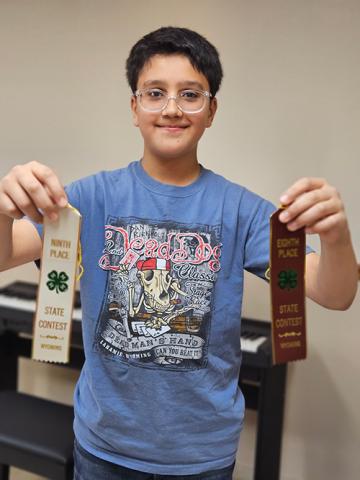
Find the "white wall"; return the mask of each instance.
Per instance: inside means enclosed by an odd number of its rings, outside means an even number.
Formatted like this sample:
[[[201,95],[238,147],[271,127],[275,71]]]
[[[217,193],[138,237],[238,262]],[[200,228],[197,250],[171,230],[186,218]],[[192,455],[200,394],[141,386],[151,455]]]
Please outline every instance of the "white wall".
[[[0,176],[4,174],[15,164],[37,159],[52,166],[66,182],[96,171],[124,166],[141,155],[141,137],[131,123],[128,88],[125,81],[124,62],[133,43],[144,34],[162,25],[177,25],[192,28],[207,36],[219,49],[225,73],[216,121],[200,144],[200,162],[277,203],[280,193],[297,178],[306,175],[325,177],[338,187],[346,204],[356,251],[360,257],[360,224],[358,220],[360,93],[360,2],[356,0],[196,0],[169,1],[63,0],[0,0]],[[360,471],[360,420],[359,301],[359,297],[346,313],[328,311],[308,302],[309,355],[307,361],[289,365],[282,467],[282,480],[356,480]],[[21,379],[22,389],[70,401],[76,373],[23,361]],[[269,319],[268,286],[248,275],[244,315]],[[238,460],[244,473],[252,463],[255,415],[249,413]],[[29,265],[0,275],[1,285],[15,278],[37,279],[36,269]]]

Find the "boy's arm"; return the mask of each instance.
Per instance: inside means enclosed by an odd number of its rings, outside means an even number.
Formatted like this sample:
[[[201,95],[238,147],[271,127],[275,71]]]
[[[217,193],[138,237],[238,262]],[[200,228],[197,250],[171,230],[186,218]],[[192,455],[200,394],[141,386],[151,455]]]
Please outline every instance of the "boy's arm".
[[[26,220],[20,220],[15,222],[9,217],[0,214],[0,236],[1,240],[0,259],[0,272],[29,262],[38,259],[41,255],[42,242],[38,233],[34,225],[30,222]]]
[[[296,230],[305,226],[306,233],[319,234],[321,243],[321,256],[312,253],[308,254],[306,258],[306,283],[307,295],[322,306],[333,309],[344,310],[350,306],[356,294],[358,277],[356,260],[344,207],[338,192],[323,179],[315,178],[303,178],[293,184],[280,198],[281,203],[287,207],[278,218],[288,225],[289,230]]]
[[[63,188],[56,174],[48,167],[37,162],[31,162],[25,165],[16,166],[4,177],[0,181],[0,237],[1,241],[0,252],[0,272],[21,264],[29,262],[40,257],[41,251],[41,240],[34,226],[26,220],[13,221],[19,219],[26,215],[35,222],[42,222],[42,215],[47,215],[51,220],[56,220],[58,209],[67,205],[67,198]]]

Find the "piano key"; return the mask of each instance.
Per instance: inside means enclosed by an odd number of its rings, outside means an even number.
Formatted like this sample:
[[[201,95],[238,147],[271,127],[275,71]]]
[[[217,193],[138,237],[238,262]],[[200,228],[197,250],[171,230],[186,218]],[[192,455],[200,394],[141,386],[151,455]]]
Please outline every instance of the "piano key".
[[[267,337],[261,336],[260,336],[255,339],[251,339],[245,338],[241,335],[241,347],[242,351],[244,351],[252,353],[256,353],[261,345],[267,341]]]

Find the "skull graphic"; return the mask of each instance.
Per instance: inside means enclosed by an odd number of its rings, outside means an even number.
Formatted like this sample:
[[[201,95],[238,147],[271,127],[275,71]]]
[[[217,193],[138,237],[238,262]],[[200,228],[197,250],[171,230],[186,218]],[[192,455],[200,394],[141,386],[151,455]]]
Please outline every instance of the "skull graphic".
[[[173,278],[170,273],[170,261],[165,259],[149,258],[150,259],[138,261],[136,265],[138,270],[137,276],[142,288],[142,293],[138,305],[135,307],[133,303],[134,297],[134,285],[130,285],[129,289],[130,299],[129,312],[131,316],[138,314],[142,305],[146,312],[152,314],[153,319],[146,324],[155,328],[161,328],[161,325],[166,325],[173,316],[167,317],[174,310],[179,295],[187,296],[187,294],[181,290],[177,280]]]

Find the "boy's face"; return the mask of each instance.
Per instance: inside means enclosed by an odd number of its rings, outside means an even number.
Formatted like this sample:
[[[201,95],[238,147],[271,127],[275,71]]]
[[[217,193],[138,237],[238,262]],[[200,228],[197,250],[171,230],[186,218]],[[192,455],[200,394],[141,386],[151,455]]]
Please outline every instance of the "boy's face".
[[[143,110],[137,98],[133,96],[131,102],[134,124],[139,127],[144,139],[144,157],[160,159],[196,158],[197,145],[205,129],[211,126],[217,108],[216,99],[206,98],[205,108],[199,113],[185,113],[180,110],[174,100],[170,99],[165,109],[159,112],[149,112]],[[138,80],[137,89],[142,90],[148,88],[155,88],[161,90],[170,96],[176,96],[180,92],[187,89],[192,89],[204,91],[209,91],[209,84],[205,76],[193,68],[186,56],[177,55],[155,55],[144,67],[140,73]]]

